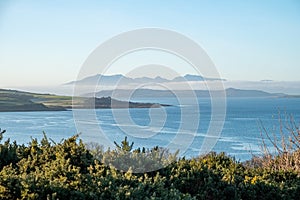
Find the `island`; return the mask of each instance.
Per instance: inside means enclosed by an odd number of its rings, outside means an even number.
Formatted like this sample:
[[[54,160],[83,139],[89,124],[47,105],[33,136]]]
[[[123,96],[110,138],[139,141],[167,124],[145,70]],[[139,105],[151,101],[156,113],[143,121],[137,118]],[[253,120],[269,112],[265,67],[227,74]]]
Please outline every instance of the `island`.
[[[72,109],[101,109],[124,108],[158,108],[164,106],[170,106],[170,105],[155,103],[148,103],[125,101],[118,100],[110,97],[75,97],[74,99],[70,96],[63,96],[51,94],[43,94],[27,92],[15,90],[0,89],[0,112],[12,112],[35,111],[64,111]]]

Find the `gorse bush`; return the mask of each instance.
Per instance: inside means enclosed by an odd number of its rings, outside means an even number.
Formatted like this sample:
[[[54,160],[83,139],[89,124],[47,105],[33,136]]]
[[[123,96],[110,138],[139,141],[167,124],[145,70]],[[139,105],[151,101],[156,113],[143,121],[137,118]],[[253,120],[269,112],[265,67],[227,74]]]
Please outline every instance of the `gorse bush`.
[[[223,153],[218,154],[212,153],[197,158],[187,159],[183,158],[177,159],[175,155],[162,148],[155,147],[151,149],[140,148],[134,149],[134,144],[125,139],[121,144],[116,143],[116,149],[105,151],[98,144],[90,144],[86,146],[76,135],[59,143],[51,142],[46,136],[40,141],[34,139],[27,145],[19,145],[14,142],[7,141],[1,141],[0,148],[0,199],[144,199],[273,199],[298,199],[300,192],[300,177],[296,170],[286,171],[269,167],[252,167],[239,162]],[[151,164],[165,166],[159,170],[142,173],[143,169],[151,169]],[[133,173],[134,169],[138,171],[140,166],[140,173]],[[2,140],[2,130],[0,138]]]
[[[175,161],[176,161],[176,156],[178,152],[171,154],[167,149],[161,148],[157,146],[151,149],[147,149],[143,148],[133,149],[133,141],[130,145],[128,141],[126,136],[123,142],[122,140],[121,145],[120,145],[115,142],[116,148],[115,150],[110,150],[103,152],[101,156],[101,162],[107,165],[111,165],[121,171],[126,171],[130,170],[135,173],[139,173],[148,172],[154,171],[164,167]]]

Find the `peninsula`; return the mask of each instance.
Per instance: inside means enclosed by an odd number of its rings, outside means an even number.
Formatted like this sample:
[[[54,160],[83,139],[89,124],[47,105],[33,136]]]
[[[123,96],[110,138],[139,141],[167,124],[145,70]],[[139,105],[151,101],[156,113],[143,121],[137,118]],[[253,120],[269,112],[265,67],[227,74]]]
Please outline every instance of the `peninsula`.
[[[74,102],[72,96],[62,96],[50,94],[43,94],[27,92],[15,90],[0,89],[0,112],[12,112],[35,111],[65,111],[69,109],[90,109],[94,108],[99,109],[124,108],[157,108],[163,106],[169,106],[169,105],[154,103],[141,103],[128,101],[122,101],[114,99],[110,97],[102,97],[98,98],[92,97],[76,97]]]

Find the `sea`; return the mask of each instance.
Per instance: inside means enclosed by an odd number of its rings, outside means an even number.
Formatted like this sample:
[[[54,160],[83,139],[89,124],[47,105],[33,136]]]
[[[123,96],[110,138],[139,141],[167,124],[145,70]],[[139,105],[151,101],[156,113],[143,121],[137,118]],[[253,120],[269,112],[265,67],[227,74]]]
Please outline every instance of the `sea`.
[[[170,149],[171,153],[177,149],[179,157],[196,157],[207,151],[224,152],[238,160],[243,161],[250,159],[254,155],[262,155],[263,138],[268,147],[272,150],[272,144],[267,138],[267,134],[273,138],[280,139],[281,133],[288,134],[287,128],[294,125],[300,127],[300,98],[232,98],[226,98],[225,113],[218,113],[218,107],[213,113],[210,98],[200,98],[196,102],[182,104],[173,98],[148,99],[133,99],[133,101],[158,103],[171,105],[166,107],[156,108],[105,109],[89,110],[81,110],[30,112],[0,112],[0,128],[6,132],[2,141],[9,139],[20,144],[28,144],[32,138],[42,139],[44,133],[55,142],[60,142],[67,138],[79,133],[79,138],[86,143],[97,143],[106,148],[114,148],[114,141],[120,143],[126,136],[129,142],[134,142],[134,148],[142,147],[149,148],[156,146]],[[223,115],[214,118],[213,115]],[[216,123],[212,120],[221,120]],[[217,128],[211,126],[219,126]]]

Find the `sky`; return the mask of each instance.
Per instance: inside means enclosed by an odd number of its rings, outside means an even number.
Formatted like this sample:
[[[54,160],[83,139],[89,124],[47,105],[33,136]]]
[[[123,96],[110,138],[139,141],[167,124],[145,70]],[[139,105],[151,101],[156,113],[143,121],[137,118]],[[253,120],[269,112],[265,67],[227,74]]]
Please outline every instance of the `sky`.
[[[173,30],[185,35],[195,41],[203,48],[213,61],[222,78],[230,80],[258,81],[263,80],[288,81],[300,81],[300,0],[268,0],[236,1],[232,0],[196,1],[161,0],[141,1],[136,0],[112,1],[62,1],[58,0],[46,1],[17,1],[0,0],[0,71],[1,75],[0,88],[28,86],[53,86],[68,82],[75,79],[82,65],[92,51],[103,42],[120,33],[140,28],[153,27]],[[189,68],[179,62],[172,67],[180,74],[193,73]],[[125,66],[124,61],[123,66],[110,71],[112,73],[125,73],[129,66]],[[143,56],[137,56],[141,63],[143,63]]]

